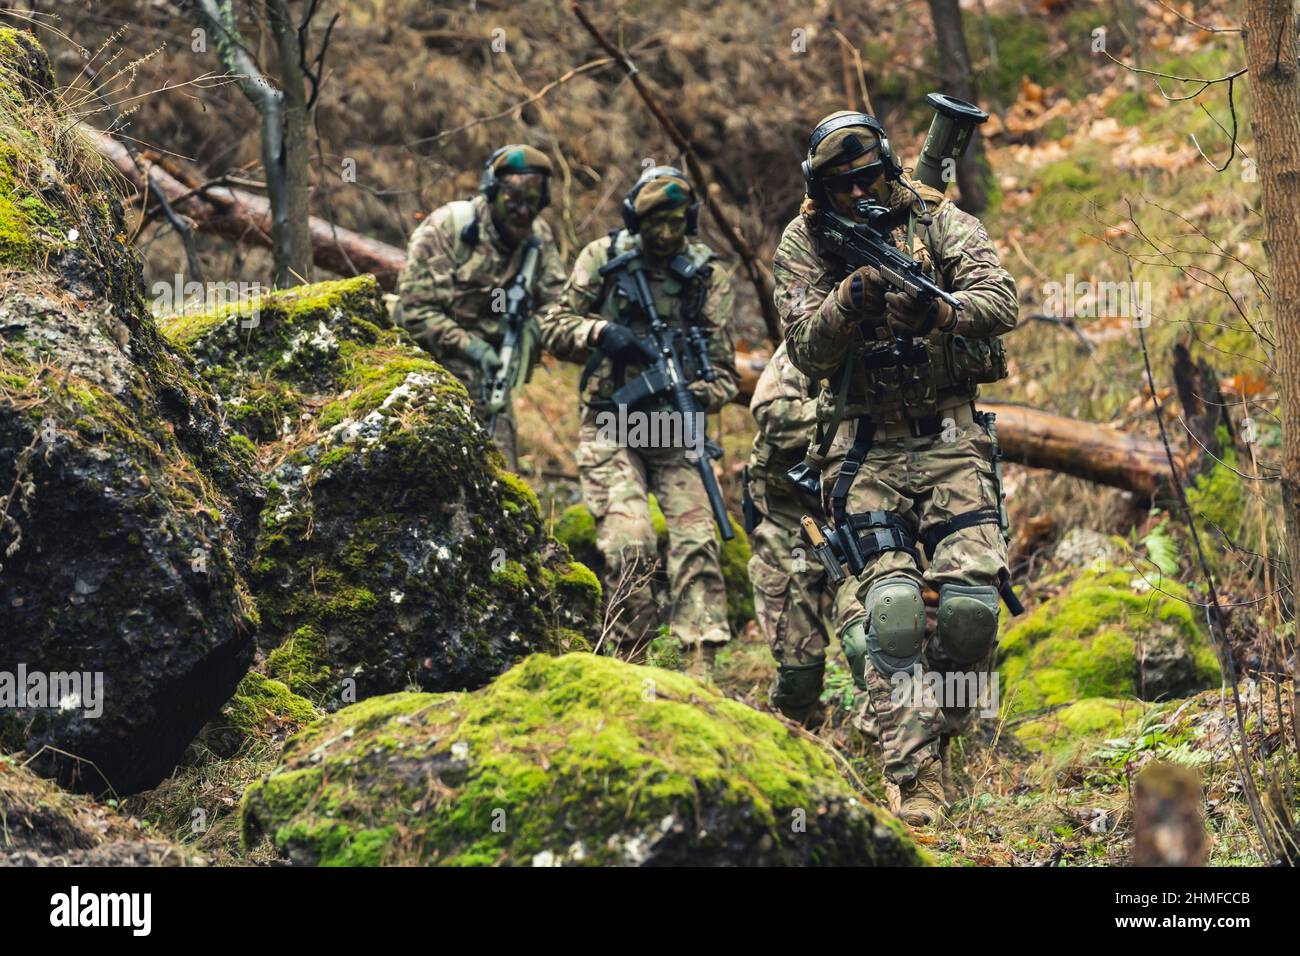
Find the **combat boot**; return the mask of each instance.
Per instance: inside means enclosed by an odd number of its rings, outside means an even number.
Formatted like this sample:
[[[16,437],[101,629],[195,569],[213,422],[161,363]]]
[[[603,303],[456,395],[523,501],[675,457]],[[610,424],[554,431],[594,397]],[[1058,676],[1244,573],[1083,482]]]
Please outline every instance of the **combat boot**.
[[[897,813],[904,823],[914,827],[935,825],[944,817],[949,808],[943,785],[943,776],[941,759],[931,758],[921,767],[914,780],[899,785],[898,792],[899,807]]]

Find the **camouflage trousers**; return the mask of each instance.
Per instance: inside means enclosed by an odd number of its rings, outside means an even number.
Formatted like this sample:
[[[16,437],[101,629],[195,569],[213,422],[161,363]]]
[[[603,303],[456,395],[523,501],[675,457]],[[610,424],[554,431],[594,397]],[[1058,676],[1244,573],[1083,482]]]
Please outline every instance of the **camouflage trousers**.
[[[485,401],[489,385],[478,366],[470,364],[458,358],[445,358],[438,361],[466,386],[472,402],[475,417],[486,430],[490,416]],[[517,425],[514,412],[512,395],[512,402],[497,415],[491,439],[506,459],[509,470],[518,472],[517,443]]]
[[[629,448],[612,441],[596,427],[593,412],[585,412],[576,453],[583,499],[596,521],[596,543],[605,564],[605,592],[612,609],[614,639],[629,649],[643,649],[658,633],[660,605],[666,607],[674,636],[688,647],[726,643],[730,638],[719,542],[708,500],[693,462],[687,459],[682,448]],[[666,559],[669,594],[661,601],[656,600],[653,583],[659,569],[656,535],[650,517],[648,495],[653,493],[666,520],[668,539]]]
[[[833,612],[833,597],[822,565],[809,553],[800,536],[800,519],[805,514],[817,515],[817,503],[798,491],[781,476],[766,475],[761,479],[764,488],[754,501],[763,518],[750,537],[752,555],[747,569],[753,589],[757,626],[778,664],[808,664],[825,658]],[[757,484],[751,464],[751,486]]]
[[[943,521],[965,513],[999,506],[991,436],[966,414],[964,423],[931,437],[877,437],[846,497],[848,514],[882,510],[906,516],[919,535]],[[914,685],[918,671],[887,677],[868,662],[865,669],[869,707],[877,720],[885,774],[897,784],[911,780],[926,762],[939,756],[940,738],[965,731],[976,711],[968,697],[962,707],[939,695],[937,702]],[[996,586],[1006,565],[1006,543],[997,524],[979,524],[953,532],[937,545],[933,558],[924,571],[906,550],[883,551],[870,559],[861,574],[838,588],[835,601],[836,632],[841,634],[850,622],[868,616],[864,603],[871,585],[888,577],[905,577],[938,590],[944,583]],[[970,681],[993,687],[996,646],[981,660],[958,669],[941,655],[934,641],[928,641],[919,666],[923,677],[944,687],[969,686]],[[824,462],[817,462],[823,471],[823,500],[829,515],[829,495],[857,431],[857,419],[843,422]]]

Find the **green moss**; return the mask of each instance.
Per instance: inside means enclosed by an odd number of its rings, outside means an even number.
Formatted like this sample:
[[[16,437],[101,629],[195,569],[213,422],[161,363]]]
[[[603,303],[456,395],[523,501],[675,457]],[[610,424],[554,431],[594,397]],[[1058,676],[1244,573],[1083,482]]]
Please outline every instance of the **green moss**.
[[[503,566],[492,573],[491,580],[494,585],[522,593],[528,591],[529,583],[527,571],[522,564],[513,560],[507,560]]]
[[[266,665],[268,674],[284,684],[294,693],[312,699],[320,699],[328,688],[331,678],[331,669],[326,662],[328,658],[328,645],[323,635],[312,625],[303,625],[295,630],[287,640],[269,654]]]
[[[549,636],[548,643],[554,648],[556,653],[566,653],[575,652],[590,653],[593,649],[591,641],[586,635],[573,629],[560,627],[553,629]]]
[[[555,586],[565,599],[590,602],[593,607],[599,607],[602,595],[602,589],[598,578],[587,566],[577,561],[571,561],[566,570],[555,578]]]
[[[372,275],[355,277],[301,286],[227,304],[208,310],[187,310],[181,314],[159,317],[158,325],[164,336],[175,345],[190,346],[220,327],[247,324],[256,316],[258,331],[271,325],[300,326],[329,319],[334,313],[356,316],[377,332],[377,324],[387,324],[386,314],[380,302],[378,284]]]
[[[1090,750],[1103,740],[1121,736],[1127,727],[1143,715],[1148,705],[1138,701],[1108,698],[1086,698],[1022,725],[1015,730],[1015,735],[1032,752],[1045,752],[1053,756],[1062,756]]]
[[[49,252],[58,250],[63,244],[59,218],[36,194],[20,194],[8,176],[0,175],[0,265],[16,268],[36,268]]]
[[[256,454],[256,447],[250,439],[241,433],[236,433],[229,436],[230,443],[236,450],[236,452],[242,456],[255,458]]]
[[[1135,697],[1164,692],[1197,690],[1217,681],[1217,669],[1207,637],[1186,602],[1190,595],[1176,582],[1166,581],[1161,585],[1168,594],[1135,591],[1129,572],[1086,572],[1065,592],[1019,620],[1006,625],[1000,644],[1001,696],[1021,711],[1068,703],[1086,697]],[[1145,666],[1150,662],[1149,672],[1139,668],[1139,648]]]
[[[601,567],[600,557],[596,543],[596,522],[590,510],[584,504],[575,504],[564,510],[555,525],[553,531],[555,538],[565,545],[571,555],[588,566]]]
[[[659,838],[661,822],[680,819],[694,829],[696,813],[762,842],[775,859],[856,859],[863,862],[920,862],[923,858],[892,823],[859,803],[838,776],[829,754],[773,720],[680,674],[582,653],[555,658],[537,654],[473,694],[393,695],[348,707],[308,728],[288,742],[281,770],[249,789],[240,814],[246,843],[266,834],[291,857],[319,862],[436,863],[446,865],[529,864],[542,852],[583,864],[626,863],[640,845]],[[791,838],[791,812],[805,810],[809,832]],[[834,820],[844,833],[813,835]],[[397,826],[401,837],[377,838]],[[708,834],[691,838],[707,846]]]
[[[346,395],[322,408],[318,421],[320,429],[328,429],[348,418],[359,420],[378,407],[412,374],[424,374],[445,380],[441,392],[463,390],[438,364],[408,349],[373,348],[361,350],[344,349],[350,361],[340,383]]]
[[[223,714],[234,729],[247,736],[251,736],[269,722],[277,725],[290,724],[297,726],[309,724],[320,715],[310,702],[294,693],[282,682],[268,678],[256,672],[251,672],[241,681]]]
[[[541,512],[541,506],[537,495],[529,485],[517,475],[503,469],[496,469],[496,478],[503,490],[503,504],[508,510],[515,511],[522,508],[530,511],[532,515],[540,518]]]

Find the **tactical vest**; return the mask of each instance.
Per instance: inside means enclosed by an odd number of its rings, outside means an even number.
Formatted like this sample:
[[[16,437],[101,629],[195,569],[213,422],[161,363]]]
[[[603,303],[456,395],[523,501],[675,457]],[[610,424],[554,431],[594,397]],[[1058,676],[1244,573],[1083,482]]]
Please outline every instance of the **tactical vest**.
[[[701,319],[712,273],[711,261],[718,256],[701,243],[690,243],[680,256],[695,270],[692,279],[683,283],[670,269],[657,269],[650,273],[650,285],[658,314],[670,328],[679,329],[702,324]],[[614,275],[608,275],[590,312],[628,327],[643,338],[649,334],[649,327],[635,307],[619,289]],[[615,365],[612,376],[602,378],[599,385],[600,398],[606,399],[627,380],[640,373],[641,366],[630,364],[621,368]],[[624,230],[613,230],[610,236],[606,262],[637,247],[637,238]],[[700,376],[700,369],[696,368],[688,349],[681,350],[685,374],[693,382]],[[604,357],[597,352],[583,375],[579,390],[585,393],[585,383]]]
[[[970,402],[978,395],[978,385],[1005,379],[1008,370],[1004,347],[998,338],[974,338],[950,333],[913,341],[904,351],[901,362],[895,354],[893,341],[869,345],[856,359],[845,363],[822,392],[819,416],[824,423],[828,418],[843,383],[840,376],[849,375],[844,418],[867,415],[878,424],[895,424],[936,415],[941,410]],[[946,288],[942,275],[935,269],[933,253],[913,217],[906,228],[894,231],[895,244],[909,251],[936,284]],[[927,202],[941,195],[925,186],[919,187]],[[841,279],[851,272],[846,265],[839,264],[838,274]],[[948,199],[933,208],[936,215]]]

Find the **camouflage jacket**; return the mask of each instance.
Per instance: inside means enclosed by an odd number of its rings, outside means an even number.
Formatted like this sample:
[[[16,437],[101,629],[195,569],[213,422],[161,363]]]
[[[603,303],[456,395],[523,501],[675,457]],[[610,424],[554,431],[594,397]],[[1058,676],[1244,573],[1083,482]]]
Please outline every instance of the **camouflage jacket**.
[[[997,337],[1016,327],[1018,306],[1014,280],[1001,265],[994,245],[981,222],[925,187],[920,187],[933,213],[929,228],[914,223],[913,244],[908,248],[905,227],[894,231],[895,244],[926,265],[938,284],[964,303],[957,333],[925,338],[921,361],[901,366],[893,363],[870,369],[862,358],[891,344],[866,336],[860,323],[840,309],[835,297],[836,286],[849,271],[842,264],[820,257],[809,218],[801,212],[785,229],[774,258],[775,297],[791,359],[801,371],[822,382],[821,415],[824,422],[835,399],[830,380],[849,355],[854,358],[847,392],[846,418],[869,413],[878,424],[928,416],[974,399],[980,382],[996,381],[1007,374],[1005,355]]]
[[[795,494],[795,487],[784,479],[785,474],[804,459],[814,432],[817,414],[816,385],[810,397],[810,381],[790,360],[785,343],[780,343],[759,378],[749,407],[757,426],[748,465],[752,495],[763,511],[767,508],[764,502],[769,493]]]
[[[611,281],[597,310],[604,283],[598,269],[613,258],[633,248],[636,238],[621,229],[612,240],[608,236],[592,242],[582,250],[557,302],[540,318],[543,347],[558,358],[585,363],[592,354],[592,333],[600,318],[622,322],[642,337],[649,335],[647,325],[639,315],[627,316],[620,313],[624,303]],[[714,382],[692,381],[689,387],[708,413],[716,412],[737,394],[739,377],[735,365],[732,317],[734,298],[728,274],[714,264],[698,289],[687,288],[675,296],[664,286],[668,278],[665,272],[647,264],[648,277],[660,316],[671,328],[682,328],[691,309],[687,302],[702,299],[694,321],[709,333],[708,358],[718,374]],[[619,386],[639,374],[642,367],[632,364],[626,365],[622,382],[617,381],[617,371],[610,359],[603,359],[590,376],[585,399],[597,402],[608,399]],[[707,246],[691,241],[684,254],[699,266],[715,258]],[[698,372],[688,364],[687,373],[692,379]]]
[[[401,323],[424,348],[443,360],[457,357],[472,333],[499,348],[503,335],[504,300],[494,303],[494,291],[505,286],[520,267],[522,244],[513,251],[505,247],[494,225],[486,198],[480,194],[469,201],[452,202],[436,210],[425,219],[412,235],[398,287]],[[533,223],[533,234],[542,242],[533,291],[533,316],[538,316],[556,298],[565,278],[564,268],[549,227],[540,217]],[[466,241],[466,226],[478,234],[475,242]]]

